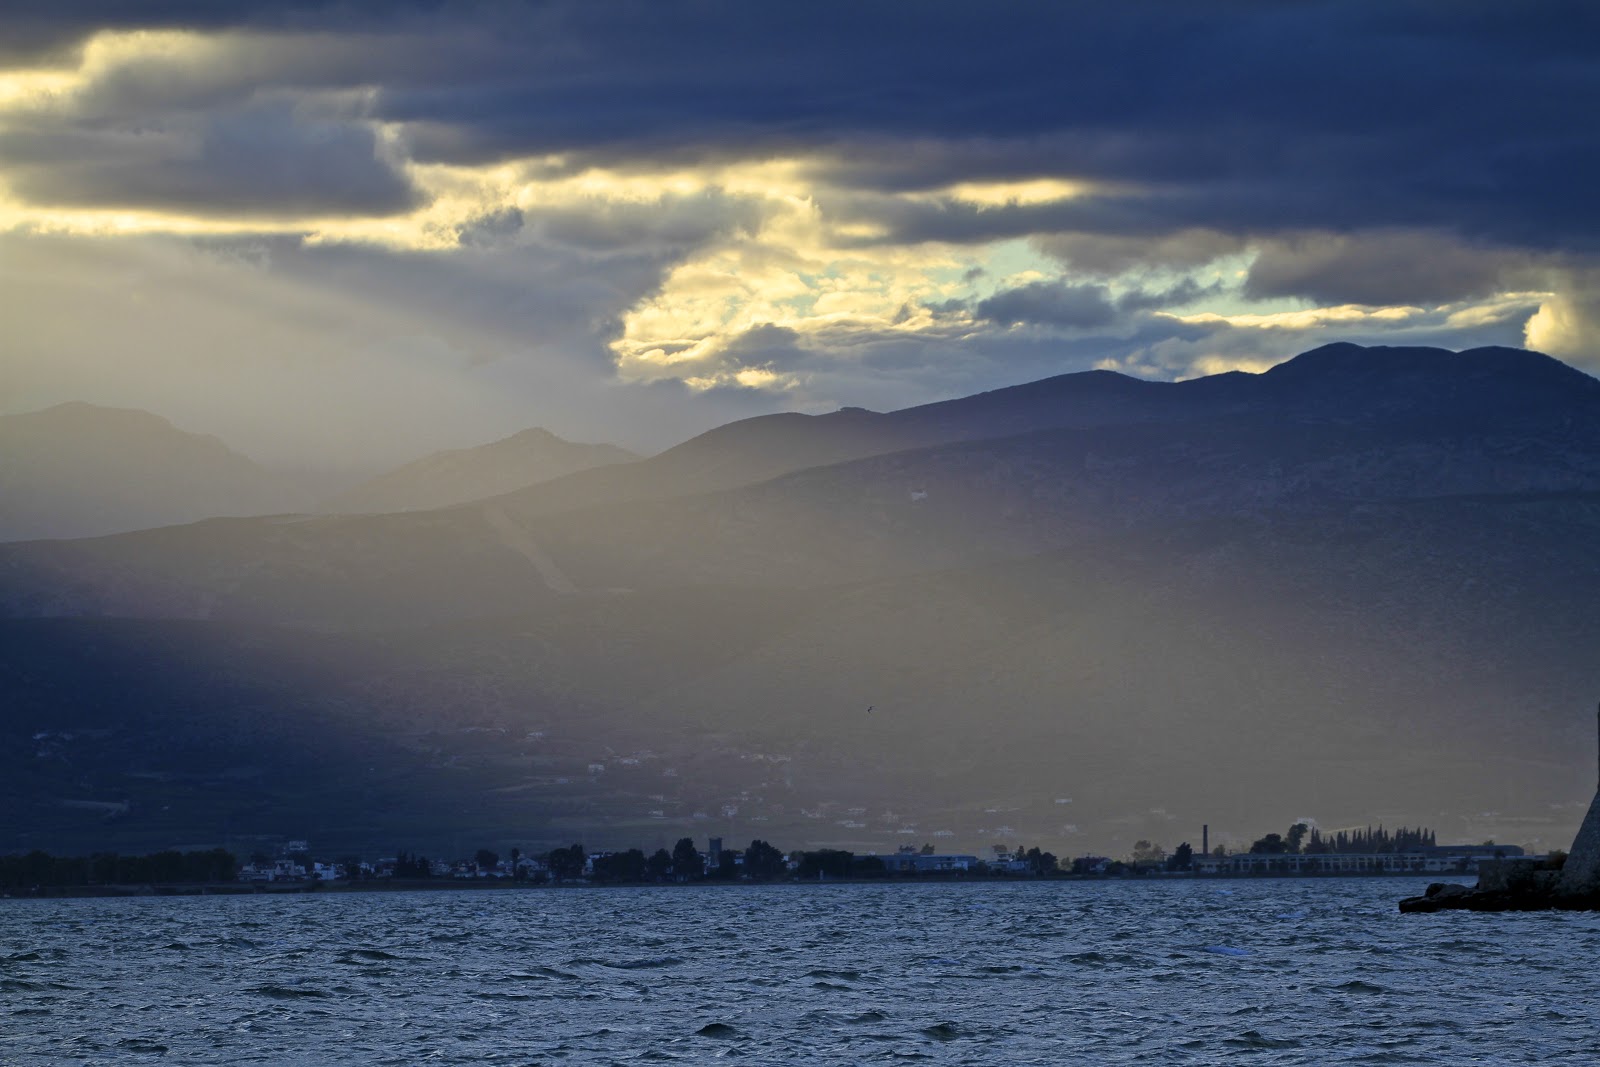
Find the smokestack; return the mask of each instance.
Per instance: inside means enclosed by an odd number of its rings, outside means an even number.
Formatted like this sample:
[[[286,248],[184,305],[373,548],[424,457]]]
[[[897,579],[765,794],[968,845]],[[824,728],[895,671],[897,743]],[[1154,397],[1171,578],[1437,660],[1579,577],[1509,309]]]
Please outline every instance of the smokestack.
[[[1210,855],[1208,839],[1209,833],[1209,824],[1203,824],[1202,831],[1202,855]]]

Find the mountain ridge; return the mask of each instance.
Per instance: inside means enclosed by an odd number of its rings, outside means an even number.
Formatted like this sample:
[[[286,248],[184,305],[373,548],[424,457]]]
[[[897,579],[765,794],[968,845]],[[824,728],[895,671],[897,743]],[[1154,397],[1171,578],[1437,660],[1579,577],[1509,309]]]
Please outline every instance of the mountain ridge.
[[[163,417],[139,409],[113,408],[75,401],[32,412],[0,416],[0,493],[7,503],[0,517],[0,541],[89,536],[187,522],[216,515],[259,514],[293,510],[303,504],[303,495],[294,483],[232,450],[217,437],[182,431]]]
[[[612,444],[574,444],[541,427],[532,427],[479,446],[439,451],[394,468],[321,502],[317,510],[341,513],[374,513],[434,509],[499,495],[578,471],[639,460],[640,456]]]
[[[1495,374],[1504,389],[1480,390],[1470,417],[1493,417],[1508,396],[1548,403],[1559,400],[1600,414],[1600,381],[1545,355],[1489,346],[1457,353],[1437,348],[1366,346],[1338,342],[1305,352],[1260,374],[1232,372],[1175,382],[1153,381],[1102,369],[1077,372],[885,413],[849,408],[823,415],[788,413],[752,417],[715,428],[630,467],[606,472],[581,472],[515,493],[511,502],[523,514],[551,513],[612,503],[737,488],[808,467],[941,444],[1017,435],[1038,430],[1173,418],[1194,419],[1268,409],[1285,416],[1328,417],[1330,400],[1319,380],[1329,367],[1359,363],[1370,380],[1376,367],[1387,372],[1386,379],[1415,385],[1454,380],[1452,372],[1465,365],[1477,379]],[[1438,407],[1428,388],[1412,388],[1396,400],[1376,401],[1342,413],[1343,418],[1395,417]],[[1418,369],[1430,375],[1419,382]]]

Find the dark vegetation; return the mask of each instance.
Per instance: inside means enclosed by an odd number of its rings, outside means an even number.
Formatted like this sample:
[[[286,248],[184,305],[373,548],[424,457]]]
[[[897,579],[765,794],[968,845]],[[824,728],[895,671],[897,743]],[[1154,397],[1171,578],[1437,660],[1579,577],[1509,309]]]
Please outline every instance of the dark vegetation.
[[[1296,823],[1284,837],[1271,832],[1253,843],[1248,851],[1258,854],[1379,854],[1411,852],[1437,847],[1436,832],[1425,828],[1412,829],[1404,827],[1390,833],[1383,828],[1347,831],[1339,831],[1328,837],[1304,823]]]
[[[236,857],[227,850],[219,849],[182,852],[171,850],[137,856],[99,853],[86,857],[59,857],[37,850],[21,855],[0,855],[0,889],[66,888],[160,884],[201,884],[227,882],[236,878],[239,867]]]

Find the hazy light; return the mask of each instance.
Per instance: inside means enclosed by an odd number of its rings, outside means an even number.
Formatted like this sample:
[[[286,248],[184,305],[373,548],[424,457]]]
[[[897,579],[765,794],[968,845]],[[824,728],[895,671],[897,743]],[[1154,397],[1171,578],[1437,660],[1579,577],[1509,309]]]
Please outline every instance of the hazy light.
[[[919,195],[925,199],[949,198],[989,207],[1044,204],[1080,197],[1103,188],[1094,183],[1053,178],[1008,182],[961,182],[932,193]]]
[[[1165,316],[1187,324],[1222,324],[1235,327],[1304,330],[1335,324],[1356,324],[1371,321],[1397,323],[1423,314],[1425,309],[1413,306],[1375,308],[1361,305],[1342,305],[1338,306],[1261,314],[1244,313],[1227,315],[1210,312],[1187,315],[1171,315]]]

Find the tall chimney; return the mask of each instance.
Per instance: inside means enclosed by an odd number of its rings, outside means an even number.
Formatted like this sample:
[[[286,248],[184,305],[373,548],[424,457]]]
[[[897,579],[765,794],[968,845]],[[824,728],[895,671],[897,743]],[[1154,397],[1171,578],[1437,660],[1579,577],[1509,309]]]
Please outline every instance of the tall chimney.
[[[1209,829],[1209,824],[1203,824],[1202,831],[1202,855],[1210,855],[1208,839]]]

